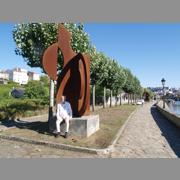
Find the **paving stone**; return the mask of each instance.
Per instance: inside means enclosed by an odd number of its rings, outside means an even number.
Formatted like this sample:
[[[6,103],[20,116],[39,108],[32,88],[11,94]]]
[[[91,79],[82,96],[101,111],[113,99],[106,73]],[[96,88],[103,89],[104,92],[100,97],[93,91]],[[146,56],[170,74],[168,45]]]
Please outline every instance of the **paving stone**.
[[[52,148],[43,146],[30,144],[21,142],[10,141],[8,140],[0,139],[0,158],[94,158],[99,156],[95,155],[94,155],[86,153],[70,151]]]
[[[110,157],[117,158],[174,158],[178,156],[177,149],[171,147],[173,143],[172,140],[170,143],[170,137],[163,136],[163,133],[161,129],[161,126],[166,126],[166,131],[172,131],[167,133],[171,136],[172,133],[174,143],[177,145],[180,140],[180,131],[178,134],[175,126],[167,124],[167,120],[159,114],[153,105],[153,103],[147,103],[137,111],[136,112],[130,119],[125,130],[124,131],[122,135],[117,142],[117,143],[114,150],[111,154]],[[161,125],[157,122],[161,120]],[[174,139],[174,138],[176,134],[176,139]]]

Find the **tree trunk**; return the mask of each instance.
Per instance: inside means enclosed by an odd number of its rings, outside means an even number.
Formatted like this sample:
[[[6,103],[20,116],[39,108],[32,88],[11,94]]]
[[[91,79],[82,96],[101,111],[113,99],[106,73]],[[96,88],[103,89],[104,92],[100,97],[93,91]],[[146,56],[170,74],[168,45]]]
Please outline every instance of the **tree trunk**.
[[[120,92],[120,105],[122,105],[122,97]]]
[[[92,111],[95,111],[95,85],[93,85],[93,98],[92,107]]]
[[[110,90],[110,107],[112,107],[112,90]]]
[[[134,95],[134,103],[136,103],[136,95]]]
[[[54,130],[54,125],[52,121],[53,121],[53,115],[54,111],[53,113],[54,101],[54,84],[53,80],[50,80],[50,97],[49,101],[50,99],[49,104],[49,111],[48,118],[49,130],[52,131]]]
[[[132,94],[130,94],[131,104],[133,104],[133,101]]]
[[[116,94],[115,99],[115,106],[117,106],[118,98]]]
[[[103,104],[103,108],[106,108],[106,88],[104,86],[104,91]]]
[[[128,92],[128,104],[130,104],[130,94]]]

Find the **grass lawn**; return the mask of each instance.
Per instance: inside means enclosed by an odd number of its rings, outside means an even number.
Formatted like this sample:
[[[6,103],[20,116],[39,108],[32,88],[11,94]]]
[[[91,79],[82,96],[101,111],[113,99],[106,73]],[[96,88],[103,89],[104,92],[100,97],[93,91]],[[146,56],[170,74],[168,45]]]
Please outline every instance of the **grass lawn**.
[[[99,148],[106,148],[111,142],[113,138],[114,138],[118,131],[127,119],[132,112],[138,107],[134,105],[122,105],[124,106],[119,106],[111,108],[101,109],[98,110],[94,112],[91,112],[91,114],[99,114],[100,118],[100,130],[88,138],[83,138],[70,135],[67,139],[62,138],[64,137],[54,138],[54,136],[48,134],[48,124],[44,122],[34,123],[28,126],[14,128],[0,133],[6,135],[10,135],[19,137],[23,137],[36,140],[41,140],[59,143],[67,144],[84,147]]]

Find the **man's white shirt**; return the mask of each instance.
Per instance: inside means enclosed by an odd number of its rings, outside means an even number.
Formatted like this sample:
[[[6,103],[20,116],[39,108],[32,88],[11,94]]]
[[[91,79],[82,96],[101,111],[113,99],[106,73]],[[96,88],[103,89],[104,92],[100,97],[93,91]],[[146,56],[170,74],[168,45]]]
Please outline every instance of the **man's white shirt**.
[[[69,102],[65,101],[65,102],[58,103],[57,108],[57,118],[59,118],[59,117],[64,119],[68,117],[69,118],[71,119],[72,117],[72,111],[71,106]]]

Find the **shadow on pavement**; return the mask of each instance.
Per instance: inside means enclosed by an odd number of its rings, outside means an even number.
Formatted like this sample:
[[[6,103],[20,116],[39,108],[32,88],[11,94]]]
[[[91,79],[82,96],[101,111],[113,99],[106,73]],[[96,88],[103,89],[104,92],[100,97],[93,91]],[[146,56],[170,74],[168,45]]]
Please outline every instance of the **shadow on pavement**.
[[[3,120],[1,121],[1,125],[2,125],[9,128],[11,127],[15,127],[21,129],[27,129],[35,131],[41,134],[51,135],[53,134],[49,133],[49,129],[48,122],[44,122],[38,121],[34,122],[30,122],[19,120]]]
[[[151,109],[151,113],[156,123],[160,129],[162,133],[162,134],[166,139],[172,149],[177,156],[180,157],[180,129],[177,127],[172,123],[167,120],[164,116],[160,114],[156,108],[156,106],[152,106]]]

